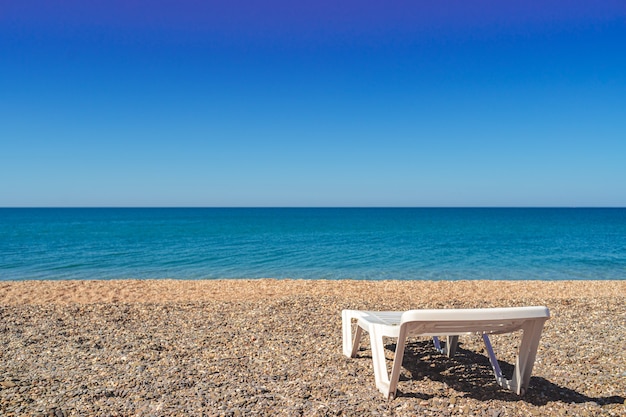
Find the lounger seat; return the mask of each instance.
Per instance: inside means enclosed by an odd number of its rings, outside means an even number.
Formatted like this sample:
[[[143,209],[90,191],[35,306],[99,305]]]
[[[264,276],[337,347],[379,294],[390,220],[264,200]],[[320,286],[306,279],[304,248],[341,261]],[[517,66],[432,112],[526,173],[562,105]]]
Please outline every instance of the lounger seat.
[[[454,355],[459,335],[474,334],[481,334],[487,350],[497,383],[502,387],[523,395],[528,387],[544,323],[550,317],[548,307],[534,307],[489,308],[477,309],[452,309],[393,311],[372,311],[342,310],[343,352],[347,357],[356,357],[363,331],[369,332],[376,385],[386,398],[395,398],[407,337],[412,336],[426,336],[433,337],[436,349],[450,356]],[[504,378],[490,343],[489,334],[497,334],[510,333],[522,329],[522,335],[512,379]],[[384,349],[383,337],[397,338],[396,349],[390,375],[388,374]],[[440,345],[438,336],[447,336],[447,342],[443,350]],[[357,325],[353,336],[352,332],[353,320]]]

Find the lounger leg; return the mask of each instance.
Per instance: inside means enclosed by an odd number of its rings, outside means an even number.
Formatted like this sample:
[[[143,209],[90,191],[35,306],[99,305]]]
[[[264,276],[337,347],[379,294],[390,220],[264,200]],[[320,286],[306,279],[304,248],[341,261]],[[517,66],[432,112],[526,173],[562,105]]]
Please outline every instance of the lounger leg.
[[[401,326],[399,334],[397,341],[396,346],[390,379],[389,387],[386,396],[389,400],[395,398],[400,372],[402,366],[404,353],[408,335],[406,326]]]
[[[387,372],[383,341],[383,337],[382,335],[375,325],[370,327],[370,341],[372,354],[372,358],[375,378],[376,386],[385,397],[389,397],[389,377]]]
[[[527,390],[534,365],[537,351],[542,332],[545,321],[537,320],[527,322],[522,328],[523,334],[519,350],[518,357],[516,361],[512,384],[516,389],[517,395],[524,395]]]
[[[352,319],[353,317],[352,310],[342,310],[342,334],[343,354],[348,357],[353,357],[352,353],[353,349],[352,340]]]
[[[532,372],[541,335],[544,323],[545,322],[536,320],[527,323],[522,327],[523,333],[513,373],[512,379],[506,379],[502,374],[496,357],[487,334],[483,334],[483,338],[489,357],[496,380],[501,387],[514,391],[518,395],[523,396],[527,390]]]
[[[456,352],[458,344],[458,335],[454,335],[450,336],[447,336],[445,348],[441,348],[441,345],[438,337],[433,335],[433,341],[436,349],[439,353],[444,354],[449,358],[454,356]]]
[[[345,356],[350,357],[355,357],[359,347],[360,340],[362,336],[363,331],[361,327],[357,325],[354,337],[352,335],[352,320],[356,318],[352,310],[342,310],[342,328],[343,348],[343,352]]]
[[[360,341],[363,334],[363,329],[357,324],[354,337],[353,338],[351,357],[355,358],[360,347]]]
[[[407,332],[405,328],[401,328],[397,341],[395,354],[390,377],[387,370],[383,339],[382,332],[375,325],[371,327],[370,336],[372,355],[376,386],[379,390],[386,398],[391,399],[395,397],[406,341]]]
[[[436,350],[440,353],[443,353],[443,348],[441,348],[441,345],[438,336],[433,336],[433,341],[435,349]]]
[[[458,344],[458,340],[459,336],[457,335],[450,335],[452,336],[447,336],[446,351],[446,355],[450,358],[454,356],[456,352]]]
[[[501,379],[503,378],[500,367],[494,352],[488,334],[483,334],[482,336],[489,358],[495,377],[499,384],[502,385]]]

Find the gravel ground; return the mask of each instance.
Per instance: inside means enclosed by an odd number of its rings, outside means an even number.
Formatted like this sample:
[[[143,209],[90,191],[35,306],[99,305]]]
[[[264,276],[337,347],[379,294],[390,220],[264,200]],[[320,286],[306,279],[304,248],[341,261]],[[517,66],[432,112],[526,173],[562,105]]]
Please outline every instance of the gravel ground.
[[[259,281],[176,281],[56,282],[0,283],[0,416],[64,416],[87,415],[110,416],[245,416],[249,415],[444,416],[626,416],[626,282],[514,283],[474,282],[430,283],[426,282],[284,281],[263,280]],[[546,323],[528,393],[521,398],[496,386],[480,337],[464,336],[456,357],[449,359],[435,352],[428,339],[414,339],[407,348],[397,398],[389,402],[376,390],[367,336],[356,359],[345,358],[341,352],[341,309],[381,309],[489,307],[509,305],[547,305],[553,317]],[[505,374],[512,370],[518,334],[494,336],[492,340]],[[388,346],[390,359],[394,346],[390,340]]]

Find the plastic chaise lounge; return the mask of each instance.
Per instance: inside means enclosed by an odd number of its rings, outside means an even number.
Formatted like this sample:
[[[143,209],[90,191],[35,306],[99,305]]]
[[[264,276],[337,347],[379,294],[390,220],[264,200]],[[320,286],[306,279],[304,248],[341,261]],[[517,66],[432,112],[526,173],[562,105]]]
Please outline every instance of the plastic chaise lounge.
[[[395,311],[370,311],[342,310],[343,354],[349,357],[355,357],[364,331],[369,332],[376,385],[386,398],[395,398],[406,343],[409,336],[424,336],[433,337],[435,348],[450,357],[455,353],[459,335],[478,333],[482,336],[497,383],[502,387],[513,391],[518,395],[524,395],[528,387],[544,323],[550,316],[547,306],[527,307],[466,309],[450,309]],[[489,339],[490,334],[510,333],[521,329],[523,333],[511,380],[503,376]],[[390,375],[388,374],[384,348],[383,337],[397,338],[396,348]],[[446,348],[441,348],[438,336],[447,336]],[[356,320],[356,332],[352,334],[353,320]]]

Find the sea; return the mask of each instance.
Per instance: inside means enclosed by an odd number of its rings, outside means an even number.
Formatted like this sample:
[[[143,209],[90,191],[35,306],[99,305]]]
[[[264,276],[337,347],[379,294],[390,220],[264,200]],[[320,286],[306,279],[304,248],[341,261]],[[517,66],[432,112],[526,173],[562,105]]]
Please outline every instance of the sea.
[[[430,280],[626,280],[626,208],[0,208],[0,280],[55,280],[273,278],[281,279]]]

